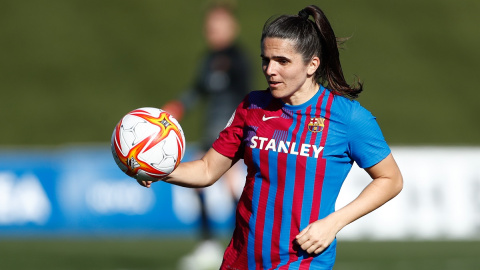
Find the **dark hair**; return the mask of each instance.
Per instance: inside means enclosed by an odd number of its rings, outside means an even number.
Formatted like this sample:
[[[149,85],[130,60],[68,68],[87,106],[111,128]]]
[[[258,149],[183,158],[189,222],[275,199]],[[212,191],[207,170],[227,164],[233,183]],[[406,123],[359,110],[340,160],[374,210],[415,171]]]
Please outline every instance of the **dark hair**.
[[[357,98],[363,88],[362,82],[357,82],[355,86],[350,86],[345,80],[339,57],[338,45],[342,40],[337,39],[331,26],[327,18],[321,9],[314,5],[310,5],[301,10],[297,15],[284,15],[267,20],[262,31],[261,42],[262,46],[265,38],[275,38],[288,39],[293,41],[297,51],[302,54],[305,64],[317,55],[320,59],[320,66],[314,75],[314,79],[319,83],[332,90],[335,94],[344,96],[352,99]],[[313,21],[309,19],[310,14],[313,18]]]

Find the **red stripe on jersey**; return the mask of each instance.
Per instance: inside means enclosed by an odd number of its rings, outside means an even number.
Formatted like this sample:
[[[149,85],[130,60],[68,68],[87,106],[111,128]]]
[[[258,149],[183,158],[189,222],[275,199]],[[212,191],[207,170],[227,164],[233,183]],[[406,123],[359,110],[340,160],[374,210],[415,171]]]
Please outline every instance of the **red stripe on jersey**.
[[[312,132],[312,134],[310,140],[310,145],[314,145],[317,139],[318,132]],[[317,100],[317,103],[315,104],[319,104],[321,105],[326,91],[323,91]],[[321,107],[317,107],[315,113],[315,117],[321,117],[321,111],[322,113]],[[313,151],[314,151],[312,147],[309,154],[312,155]],[[310,114],[308,117],[312,117]],[[321,143],[319,146],[323,146]]]
[[[314,221],[318,220],[319,216],[320,207],[321,201],[321,197],[326,165],[326,161],[323,157],[323,150],[322,152],[322,156],[317,159],[317,171],[315,179],[314,199],[313,203],[311,216],[310,219],[310,223],[314,222]],[[333,102],[334,96],[331,92],[329,94],[325,111],[325,116],[324,127],[321,139],[320,146],[325,146],[328,133],[330,120],[331,108]]]

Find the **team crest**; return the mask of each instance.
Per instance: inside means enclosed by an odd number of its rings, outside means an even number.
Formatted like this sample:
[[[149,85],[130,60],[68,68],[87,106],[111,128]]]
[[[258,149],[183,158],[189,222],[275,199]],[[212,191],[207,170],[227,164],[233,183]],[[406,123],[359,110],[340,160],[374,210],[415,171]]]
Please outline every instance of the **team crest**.
[[[308,130],[315,133],[322,132],[324,128],[324,123],[325,119],[320,117],[312,117],[309,122],[308,125]]]

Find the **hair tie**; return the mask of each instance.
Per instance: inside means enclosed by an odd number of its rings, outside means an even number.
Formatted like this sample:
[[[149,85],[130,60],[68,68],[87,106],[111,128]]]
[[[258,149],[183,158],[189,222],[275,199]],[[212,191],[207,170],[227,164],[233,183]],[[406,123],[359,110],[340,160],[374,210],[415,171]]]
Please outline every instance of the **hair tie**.
[[[298,14],[299,17],[303,19],[308,20],[309,16],[308,12],[304,9],[302,9]]]

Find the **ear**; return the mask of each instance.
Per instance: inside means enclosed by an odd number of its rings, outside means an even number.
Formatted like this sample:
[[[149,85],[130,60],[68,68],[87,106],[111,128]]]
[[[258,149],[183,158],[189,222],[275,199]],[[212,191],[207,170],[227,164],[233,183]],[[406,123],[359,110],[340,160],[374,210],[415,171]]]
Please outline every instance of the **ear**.
[[[316,56],[315,55],[309,63],[307,69],[307,74],[310,76],[312,76],[319,67],[320,65],[320,61],[319,57]]]

